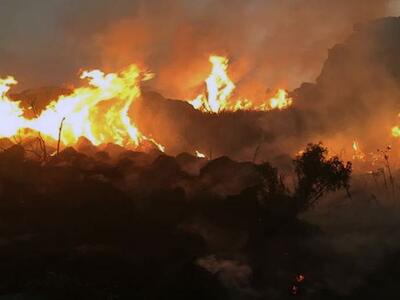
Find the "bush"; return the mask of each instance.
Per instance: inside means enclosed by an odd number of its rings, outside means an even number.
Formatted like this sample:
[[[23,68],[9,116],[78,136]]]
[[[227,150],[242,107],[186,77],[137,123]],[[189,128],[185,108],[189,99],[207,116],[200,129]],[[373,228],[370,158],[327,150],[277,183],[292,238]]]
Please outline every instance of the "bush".
[[[327,149],[320,143],[318,144],[308,144],[306,150],[294,160],[295,170],[298,184],[294,195],[298,211],[303,211],[313,207],[324,194],[331,191],[336,191],[340,189],[345,189],[348,193],[350,177],[352,170],[352,165],[349,161],[345,164],[337,155],[330,158],[326,157],[328,153]]]

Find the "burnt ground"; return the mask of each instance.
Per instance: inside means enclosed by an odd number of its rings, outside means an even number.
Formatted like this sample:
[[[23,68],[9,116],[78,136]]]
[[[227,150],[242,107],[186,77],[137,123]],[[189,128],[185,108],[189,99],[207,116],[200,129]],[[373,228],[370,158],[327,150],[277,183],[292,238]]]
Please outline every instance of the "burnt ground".
[[[148,153],[128,151],[109,145],[105,150],[89,154],[68,148],[45,163],[30,159],[23,148],[17,145],[0,153],[0,287],[0,299],[289,299],[295,297],[302,299],[372,299],[397,295],[397,281],[400,264],[395,247],[376,264],[359,273],[352,274],[349,270],[358,268],[354,262],[355,255],[334,244],[344,234],[333,235],[330,228],[299,216],[293,212],[289,193],[266,199],[260,198],[260,190],[265,184],[261,165],[245,162],[236,162],[224,156],[210,161],[186,154],[170,157],[155,151]],[[392,235],[397,225],[384,226]],[[342,225],[344,216],[333,216]],[[346,275],[353,285],[346,286]],[[371,257],[357,254],[363,260]],[[305,279],[298,282],[299,275]]]

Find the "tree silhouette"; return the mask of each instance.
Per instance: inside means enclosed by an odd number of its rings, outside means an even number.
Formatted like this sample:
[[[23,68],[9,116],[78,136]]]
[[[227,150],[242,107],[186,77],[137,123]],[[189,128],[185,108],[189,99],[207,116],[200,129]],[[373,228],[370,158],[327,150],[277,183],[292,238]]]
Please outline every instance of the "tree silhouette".
[[[278,169],[273,167],[268,163],[263,163],[259,165],[258,164],[257,168],[262,178],[261,191],[263,195],[264,201],[270,201],[277,198],[281,198],[282,196],[287,194],[287,189],[283,182],[281,177],[279,176]]]
[[[298,211],[304,211],[314,206],[325,193],[338,190],[344,188],[348,193],[350,177],[352,170],[352,165],[350,162],[344,163],[337,155],[330,158],[326,157],[328,153],[327,148],[323,147],[322,143],[316,144],[308,144],[306,150],[294,160],[295,171],[298,184],[295,191],[295,198]]]

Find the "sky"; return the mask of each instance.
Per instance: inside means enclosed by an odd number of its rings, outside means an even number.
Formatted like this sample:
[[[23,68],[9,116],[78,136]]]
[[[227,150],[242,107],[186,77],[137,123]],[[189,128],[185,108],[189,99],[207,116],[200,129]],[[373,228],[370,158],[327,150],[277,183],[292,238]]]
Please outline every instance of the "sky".
[[[77,84],[80,72],[84,69],[102,68],[107,71],[117,71],[133,63],[139,64],[142,68],[151,70],[157,75],[150,85],[155,89],[170,97],[188,98],[196,94],[209,70],[208,55],[213,54],[225,55],[230,58],[232,76],[244,93],[261,93],[266,89],[282,86],[291,90],[306,81],[313,81],[318,75],[329,49],[337,43],[344,41],[353,29],[353,25],[384,16],[396,16],[400,14],[400,1],[385,0],[214,0],[36,0],[0,0],[0,77],[13,74],[20,83],[18,89],[32,88],[41,86]]]

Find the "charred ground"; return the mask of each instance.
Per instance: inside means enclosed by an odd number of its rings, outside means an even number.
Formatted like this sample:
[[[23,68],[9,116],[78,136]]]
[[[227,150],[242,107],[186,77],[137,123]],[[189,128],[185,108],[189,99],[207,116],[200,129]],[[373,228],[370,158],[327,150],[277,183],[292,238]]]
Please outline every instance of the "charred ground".
[[[137,298],[156,299],[229,299],[233,297],[257,298],[269,296],[289,297],[294,293],[318,296],[322,291],[302,287],[294,292],[293,287],[304,283],[296,283],[295,276],[305,273],[311,278],[315,267],[310,268],[312,260],[319,259],[318,254],[308,247],[305,241],[319,233],[317,228],[297,219],[298,213],[309,208],[315,199],[332,190],[348,186],[351,167],[326,159],[324,149],[319,145],[310,146],[303,156],[296,160],[298,185],[294,191],[290,192],[276,169],[267,164],[240,163],[223,156],[209,162],[184,153],[175,158],[155,152],[148,154],[123,150],[103,151],[90,156],[68,147],[45,163],[28,159],[23,146],[15,145],[0,153],[1,195],[1,263],[3,267],[1,293],[44,299],[108,299],[112,297],[119,299]],[[328,169],[326,175],[314,177],[308,170],[310,163]]]

